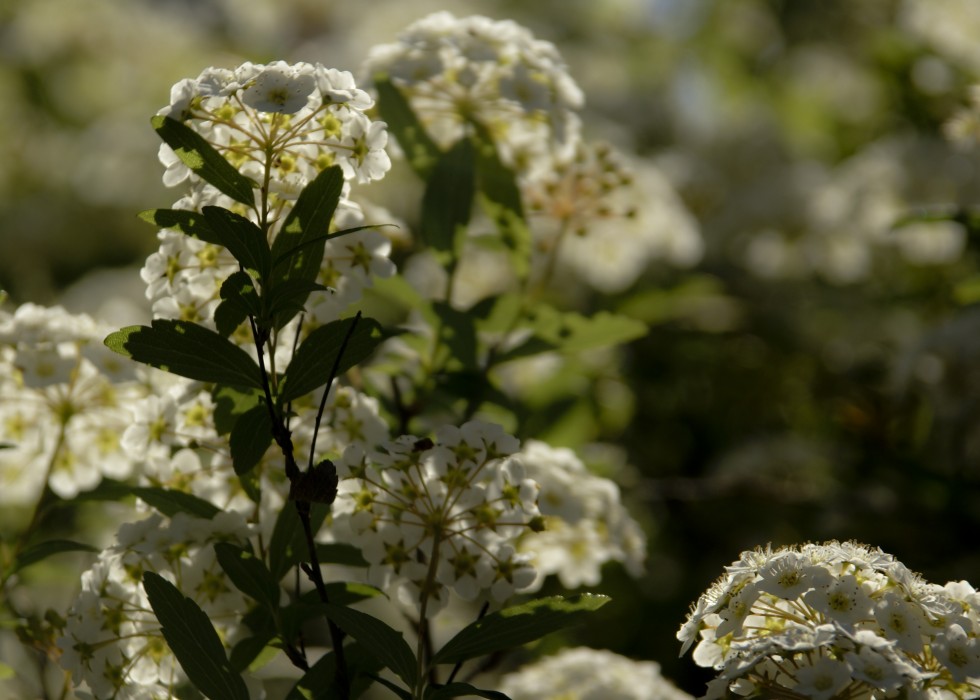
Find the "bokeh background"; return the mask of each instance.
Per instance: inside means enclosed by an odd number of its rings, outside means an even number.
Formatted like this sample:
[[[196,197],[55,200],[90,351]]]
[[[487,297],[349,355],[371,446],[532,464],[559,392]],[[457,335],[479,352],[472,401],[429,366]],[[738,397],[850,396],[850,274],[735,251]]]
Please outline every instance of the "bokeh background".
[[[578,300],[586,309],[613,309],[651,323],[650,335],[626,347],[622,374],[585,417],[544,414],[554,441],[572,445],[609,468],[650,537],[647,575],[638,581],[611,565],[600,589],[616,597],[603,625],[569,634],[563,641],[603,647],[637,658],[654,659],[682,687],[698,695],[706,676],[688,659],[678,659],[674,635],[690,604],[742,549],[837,537],[878,545],[933,581],[980,580],[980,330],[978,259],[971,219],[894,227],[905,215],[936,211],[957,213],[976,199],[979,156],[946,139],[943,127],[967,102],[980,69],[980,5],[972,0],[563,0],[462,2],[297,0],[5,0],[0,8],[0,285],[17,302],[62,303],[71,309],[111,314],[119,324],[140,321],[143,286],[136,272],[157,241],[135,212],[173,201],[162,185],[149,117],[168,101],[170,85],[211,65],[232,67],[243,61],[311,61],[357,72],[371,45],[393,41],[400,28],[436,9],[514,19],[558,46],[586,95],[585,132],[651,162],[667,175],[699,225],[706,253],[694,268],[651,265],[630,290]],[[394,197],[384,205],[411,225],[411,208]]]

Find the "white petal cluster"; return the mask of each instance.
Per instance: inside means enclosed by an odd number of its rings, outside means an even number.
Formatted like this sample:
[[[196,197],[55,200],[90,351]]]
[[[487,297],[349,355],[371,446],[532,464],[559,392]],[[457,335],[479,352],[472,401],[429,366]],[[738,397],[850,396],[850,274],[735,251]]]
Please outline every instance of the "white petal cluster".
[[[606,144],[580,142],[576,148],[574,157],[523,183],[523,195],[529,206],[532,228],[537,250],[557,255],[558,270],[604,293],[621,292],[632,285],[652,261],[687,267],[700,261],[704,246],[697,223],[666,178],[652,163],[628,163],[624,156]]]
[[[518,548],[520,552],[528,554],[538,577],[533,587],[538,589],[547,575],[556,574],[565,588],[599,585],[602,565],[611,561],[622,561],[632,575],[641,575],[646,553],[646,538],[638,523],[631,517],[621,502],[619,488],[611,480],[592,474],[571,449],[552,447],[540,441],[528,440],[518,456],[527,471],[527,476],[539,484],[538,506],[545,520],[545,530],[538,532],[527,532],[522,536]]]
[[[336,164],[342,168],[346,184],[333,223],[334,231],[364,224],[361,208],[348,198],[351,183],[365,183],[382,178],[390,167],[385,124],[371,120],[364,111],[374,104],[370,96],[355,86],[352,74],[307,63],[287,64],[281,61],[266,65],[246,63],[233,70],[208,68],[195,79],[184,79],[172,88],[171,103],[159,113],[182,121],[202,137],[256,185],[258,208],[251,212],[193,174],[166,143],[160,147],[160,159],[167,169],[163,179],[168,186],[186,183],[187,192],[173,207],[196,212],[209,205],[231,209],[256,221],[267,221],[269,242],[273,241],[301,190],[323,170]],[[219,289],[226,278],[240,267],[226,249],[190,237],[178,231],[164,229],[159,232],[160,247],[149,256],[141,272],[155,316],[187,320],[208,325],[219,302]],[[375,230],[365,230],[328,241],[318,282],[330,290],[312,295],[307,320],[312,324],[335,320],[343,309],[358,298],[373,277],[393,274],[389,240]],[[240,340],[246,346],[250,341],[246,334]]]
[[[102,345],[102,338],[109,332],[87,316],[67,313],[63,308],[24,304],[11,313],[0,313],[0,444],[5,445],[0,451],[0,505],[35,502],[46,482],[59,497],[70,498],[97,485],[104,475],[121,480],[132,475],[136,463],[121,447],[120,435],[130,421],[132,406],[146,393],[127,363]]]
[[[516,591],[525,590],[535,578],[526,556],[515,551],[516,539],[538,520],[537,484],[526,478],[524,467],[513,455],[519,446],[517,440],[495,425],[473,421],[459,427],[447,426],[436,431],[434,441],[407,435],[368,451],[356,444],[347,449],[336,465],[341,479],[333,511],[335,533],[359,546],[370,565],[369,581],[387,590],[396,590],[400,601],[407,605],[426,605],[434,611],[446,603],[449,589],[469,601],[488,589],[496,600],[504,600]]]
[[[232,642],[241,625],[241,617],[248,608],[247,598],[231,585],[218,564],[213,546],[216,542],[244,543],[250,532],[241,515],[221,512],[211,520],[196,518],[180,513],[169,519],[156,514],[144,520],[123,525],[118,532],[116,544],[102,552],[91,568],[82,575],[80,592],[68,612],[64,635],[59,641],[61,665],[71,672],[73,682],[81,687],[80,698],[87,693],[96,698],[129,697],[134,688],[141,692],[133,697],[160,699],[172,698],[174,688],[186,678],[165,641],[140,581],[144,571],[159,572],[204,610],[225,641]]]
[[[549,165],[555,156],[569,157],[579,137],[580,121],[577,112],[584,103],[582,92],[571,78],[555,45],[535,38],[529,30],[509,20],[497,21],[481,16],[458,18],[444,11],[427,16],[408,26],[399,36],[397,42],[372,48],[363,71],[369,76],[386,75],[400,88],[434,140],[443,147],[452,144],[465,133],[467,124],[474,122],[490,131],[503,161],[523,173]]]
[[[523,667],[518,671],[505,675],[499,683],[499,690],[514,700],[693,700],[691,696],[678,689],[661,675],[659,664],[651,661],[635,661],[608,651],[582,647],[567,649]]]
[[[980,617],[977,612],[980,596],[967,582],[952,582],[942,586],[928,583],[886,552],[854,543],[833,542],[772,550],[768,548],[744,552],[698,600],[677,635],[682,644],[682,653],[695,644],[694,662],[720,671],[717,679],[710,684],[706,698],[724,698],[728,692],[769,697],[803,697],[824,700],[899,697],[980,698]]]

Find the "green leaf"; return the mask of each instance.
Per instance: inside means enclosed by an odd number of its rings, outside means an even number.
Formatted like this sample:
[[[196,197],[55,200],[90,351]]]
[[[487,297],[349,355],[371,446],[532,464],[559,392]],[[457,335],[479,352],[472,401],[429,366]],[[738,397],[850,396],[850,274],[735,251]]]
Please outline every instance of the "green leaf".
[[[490,614],[472,623],[462,630],[434,655],[433,664],[455,663],[519,646],[535,640],[560,629],[583,622],[587,615],[605,605],[609,600],[607,596],[585,594],[568,598],[557,596],[535,600]]]
[[[381,676],[374,676],[374,680],[378,683],[384,686],[393,692],[398,697],[402,700],[413,700],[414,696],[408,690],[401,688],[391,681]]]
[[[43,542],[33,545],[21,551],[14,560],[11,568],[7,573],[11,575],[49,557],[60,553],[77,551],[90,552],[98,552],[98,549],[89,545],[69,540],[56,539]]]
[[[218,333],[225,337],[229,337],[248,316],[261,317],[261,304],[255,284],[249,274],[243,271],[232,273],[223,283],[220,290],[220,296],[223,301],[215,308],[214,319]]]
[[[521,323],[519,327],[530,328],[533,333],[525,342],[510,350],[497,356],[496,361],[500,363],[554,349],[563,352],[576,353],[586,350],[628,342],[644,336],[648,333],[647,325],[635,319],[601,310],[592,317],[586,317],[574,312],[562,312],[544,304],[538,304]]]
[[[325,237],[329,232],[330,224],[340,198],[344,181],[340,166],[333,166],[323,171],[303,189],[283,223],[281,230],[273,242],[271,252],[273,261],[270,285],[271,289],[288,280],[298,280],[308,283],[314,283],[322,267]],[[276,318],[276,327],[281,328],[296,312],[290,310],[297,306],[301,308],[308,295],[309,291],[300,291],[292,301],[287,310]]]
[[[277,580],[281,580],[290,568],[300,562],[309,560],[307,544],[299,514],[293,504],[286,503],[278,514],[269,545],[270,561],[270,571]],[[329,512],[329,506],[313,504],[310,511],[311,527],[314,534],[319,530]]]
[[[258,366],[246,352],[218,333],[190,322],[161,319],[155,319],[150,326],[131,326],[110,334],[103,342],[112,350],[135,360],[190,379],[234,386],[261,388],[262,384]]]
[[[314,329],[300,345],[286,370],[285,377],[281,385],[279,400],[284,403],[294,400],[317,389],[328,381],[344,340],[353,328],[337,367],[338,375],[348,370],[369,356],[383,339],[381,327],[375,320],[368,318],[350,318],[332,322]]]
[[[162,115],[156,115],[151,120],[151,124],[161,138],[172,148],[179,159],[198,176],[235,200],[251,207],[255,204],[253,189],[254,183],[235,168],[200,135],[181,122]]]
[[[243,267],[257,272],[262,281],[268,276],[271,265],[271,251],[264,232],[250,220],[224,208],[215,206],[204,206],[202,212],[208,225],[215,235]]]
[[[368,566],[368,562],[364,559],[361,549],[352,545],[341,543],[319,543],[316,545],[317,557],[321,564],[328,563],[356,567],[364,567]]]
[[[244,672],[259,656],[275,638],[275,633],[271,630],[266,630],[261,633],[242,639],[232,648],[229,659],[232,668],[237,672]]]
[[[439,148],[432,140],[401,92],[385,75],[375,76],[378,109],[382,119],[387,123],[389,131],[398,142],[410,166],[423,180],[427,180],[430,172],[440,157],[441,153]]]
[[[491,136],[484,127],[477,125],[477,142],[476,155],[477,179],[482,207],[489,217],[495,223],[502,242],[510,254],[511,262],[518,277],[523,279],[529,273],[532,254],[532,238],[524,213],[521,195],[515,173],[500,160]]]
[[[441,301],[434,301],[431,307],[438,319],[438,337],[453,362],[451,366],[458,366],[463,369],[477,369],[477,340],[473,314],[456,309],[447,302]]]
[[[180,511],[196,517],[210,519],[222,511],[211,503],[192,494],[176,490],[159,487],[130,487],[130,492],[168,517],[172,517]]]
[[[264,405],[259,405],[241,415],[235,423],[230,435],[229,443],[234,469],[239,476],[245,475],[258,465],[272,441],[272,424],[268,407]]]
[[[447,152],[442,155],[433,169],[423,196],[421,219],[421,236],[426,245],[439,252],[450,254],[453,259],[457,256],[463,233],[470,220],[476,185],[476,156],[472,142],[465,138],[460,140]]]
[[[259,404],[264,405],[264,393],[259,389],[255,388],[243,390],[227,386],[217,386],[212,392],[212,398],[215,404],[214,413],[215,426],[219,435],[228,435],[233,429],[239,417]]]
[[[469,684],[465,683],[456,682],[437,687],[430,686],[425,695],[425,700],[445,700],[450,698],[475,696],[495,700],[510,700],[509,696],[497,691],[479,689]]]
[[[325,605],[329,619],[377,657],[380,662],[403,680],[410,688],[415,686],[417,675],[416,659],[414,653],[400,632],[396,631],[381,620],[360,611],[327,602]]]
[[[237,589],[273,611],[279,608],[280,592],[278,580],[274,578],[265,565],[254,553],[246,549],[227,542],[219,542],[214,545],[216,557],[223,570]]]
[[[240,675],[231,666],[219,637],[207,616],[194,601],[186,597],[171,583],[156,573],[148,571],[143,573],[143,585],[153,610],[162,626],[162,634],[187,676],[197,689],[212,700],[249,700],[249,692]]]
[[[336,661],[332,651],[321,657],[296,683],[284,700],[342,700],[335,683]],[[362,695],[373,682],[371,675],[380,671],[381,666],[374,656],[365,652],[360,645],[355,643],[345,646],[344,651],[348,674],[351,680],[350,699],[354,700]]]

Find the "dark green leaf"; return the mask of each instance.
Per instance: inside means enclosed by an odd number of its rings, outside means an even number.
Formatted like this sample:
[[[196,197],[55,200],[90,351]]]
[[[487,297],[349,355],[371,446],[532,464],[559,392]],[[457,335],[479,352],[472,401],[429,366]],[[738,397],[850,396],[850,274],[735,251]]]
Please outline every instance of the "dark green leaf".
[[[227,542],[220,542],[213,545],[218,562],[236,588],[261,604],[273,609],[278,609],[280,597],[280,590],[278,582],[272,575],[261,560],[248,550]]]
[[[278,514],[269,545],[270,559],[270,572],[279,581],[292,566],[302,561],[309,561],[306,537],[295,504],[286,503]],[[328,506],[314,504],[311,508],[311,529],[314,534],[318,531],[329,512]]]
[[[96,548],[86,544],[68,540],[50,540],[33,545],[21,551],[14,560],[12,567],[7,573],[11,575],[29,566],[59,553],[76,551],[91,552],[99,552]]]
[[[476,185],[475,149],[469,139],[464,138],[459,141],[447,152],[442,155],[433,169],[423,197],[421,220],[421,235],[424,242],[434,250],[456,256],[463,233],[470,220]]]
[[[538,304],[521,322],[519,326],[532,329],[533,335],[524,343],[496,357],[499,363],[554,349],[562,352],[577,353],[585,350],[628,342],[644,336],[648,333],[647,325],[635,319],[602,311],[591,317],[586,317],[574,312],[562,312],[544,304]]]
[[[334,683],[336,667],[336,661],[332,652],[328,652],[317,661],[292,688],[285,700],[342,700]],[[351,679],[350,700],[356,700],[374,682],[370,675],[380,671],[380,665],[373,655],[364,652],[360,645],[355,643],[345,646],[344,651],[348,674]]]
[[[221,511],[210,502],[186,492],[160,487],[131,487],[130,492],[168,517],[172,517],[180,511],[196,517],[209,519]]]
[[[414,687],[417,679],[416,659],[414,653],[400,632],[396,631],[381,620],[360,611],[327,602],[326,607],[329,619],[377,657],[379,661],[397,675],[410,687]]]
[[[254,206],[253,182],[243,175],[212,147],[207,142],[204,138],[181,122],[162,115],[156,115],[151,119],[151,124],[161,138],[172,148],[179,159],[197,175],[223,193],[240,202],[250,206]]]
[[[262,388],[261,377],[258,366],[246,352],[216,332],[190,322],[161,319],[155,319],[150,326],[129,326],[111,334],[104,340],[107,347],[120,354],[131,357],[135,360],[190,379],[242,387]]]
[[[608,596],[585,594],[565,599],[559,596],[539,599],[490,614],[467,626],[448,642],[433,658],[433,663],[455,663],[516,647],[535,640],[557,630],[583,622],[588,614],[609,602]]]
[[[160,228],[172,229],[211,244],[224,246],[224,242],[208,225],[202,213],[186,210],[164,209],[153,209],[140,212],[139,218]]]
[[[452,367],[457,363],[461,369],[475,369],[477,365],[477,341],[473,315],[467,312],[456,309],[446,302],[436,300],[432,305],[432,309],[438,318],[438,336],[441,343],[453,361]]]
[[[229,337],[248,316],[257,317],[261,316],[261,304],[255,284],[249,274],[243,271],[232,273],[223,283],[220,290],[221,302],[215,310],[214,319],[217,330],[222,336]]]
[[[429,686],[430,691],[425,694],[425,700],[446,700],[450,698],[475,696],[495,700],[511,700],[508,696],[500,692],[488,690],[479,689],[469,684],[457,682],[437,687]]]
[[[255,224],[248,219],[224,208],[215,206],[204,206],[202,212],[208,225],[225,247],[245,269],[254,270],[259,274],[259,279],[264,280],[268,275],[271,264],[271,251],[264,232]]]
[[[364,558],[359,548],[352,545],[341,543],[318,543],[316,547],[318,559],[321,564],[328,563],[356,567],[365,567],[369,564]]]
[[[279,398],[284,403],[294,400],[324,385],[328,381],[344,340],[355,322],[354,318],[335,321],[314,329],[299,346],[286,371]],[[366,358],[383,339],[381,327],[374,319],[360,318],[347,342],[337,368],[338,376]]]
[[[244,390],[226,386],[219,386],[214,389],[212,396],[215,405],[214,414],[215,427],[219,435],[228,435],[232,430],[239,417],[259,404],[263,405],[263,394],[261,390],[256,388]]]
[[[207,616],[194,601],[186,597],[171,583],[156,573],[147,571],[143,575],[143,585],[153,610],[162,626],[162,634],[187,676],[197,689],[212,700],[249,700],[249,692],[241,677],[231,666],[219,637]]]
[[[258,465],[272,441],[272,425],[268,407],[264,405],[259,405],[240,416],[236,422],[230,436],[229,443],[234,469],[239,476],[246,474]]]
[[[518,277],[523,278],[529,273],[532,250],[532,239],[524,213],[520,191],[514,171],[502,163],[489,134],[482,126],[477,125],[477,179],[481,204],[489,217],[496,225],[502,241],[510,253],[511,262]]]
[[[245,671],[262,652],[274,640],[275,636],[274,631],[268,630],[259,634],[242,639],[232,648],[230,655],[230,662],[231,666],[236,672],[241,673]]]
[[[329,233],[330,224],[340,198],[344,181],[340,166],[333,166],[321,172],[300,194],[285,220],[279,233],[273,242],[271,252],[274,263],[269,288],[273,288],[288,280],[298,280],[308,283],[314,283],[322,267],[324,248],[324,236]],[[304,292],[292,301],[286,311],[277,317],[276,326],[280,328],[296,313],[290,309],[301,306],[310,292]]]
[[[375,675],[373,680],[386,687],[393,692],[397,696],[403,700],[413,700],[413,695],[408,690],[401,688],[391,681],[383,677]]]
[[[332,504],[337,494],[338,478],[336,468],[332,461],[324,459],[294,479],[290,486],[288,499],[293,501],[311,503]]]
[[[430,172],[441,155],[440,150],[432,140],[417,117],[406,99],[386,76],[375,76],[375,85],[378,97],[377,102],[379,113],[388,126],[389,131],[396,139],[411,167],[423,180],[427,180]]]

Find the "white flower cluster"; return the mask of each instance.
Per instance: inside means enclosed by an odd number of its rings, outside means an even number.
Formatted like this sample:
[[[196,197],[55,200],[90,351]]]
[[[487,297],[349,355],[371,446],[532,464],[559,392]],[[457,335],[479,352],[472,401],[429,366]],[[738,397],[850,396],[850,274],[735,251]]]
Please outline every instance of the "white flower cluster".
[[[588,648],[570,648],[523,667],[518,671],[505,675],[499,683],[498,689],[513,700],[693,700],[692,696],[678,689],[661,675],[659,664],[651,661],[638,662],[608,651]]]
[[[526,467],[527,476],[540,485],[538,505],[545,522],[545,530],[538,532],[527,532],[520,539],[518,550],[530,556],[537,578],[531,588],[538,589],[547,575],[556,574],[565,588],[598,585],[601,580],[601,566],[610,561],[621,561],[633,576],[641,575],[646,553],[646,538],[640,526],[629,514],[621,502],[619,490],[614,482],[591,473],[571,449],[552,447],[540,441],[528,440],[517,457]]]
[[[131,372],[133,367],[103,346],[102,339],[108,331],[87,316],[70,314],[62,308],[23,304],[12,313],[0,312],[0,444],[4,445],[0,452],[0,504],[34,503],[46,483],[61,498],[72,498],[80,491],[91,489],[105,476],[121,479],[131,475],[136,462],[121,447],[120,436],[130,419],[131,406],[146,393]]]
[[[526,556],[515,551],[516,540],[530,527],[538,527],[537,484],[526,478],[523,464],[512,456],[519,446],[517,440],[495,425],[472,420],[460,427],[446,426],[436,431],[434,440],[405,435],[368,453],[359,443],[348,448],[336,466],[341,479],[333,508],[334,530],[341,539],[359,546],[369,564],[368,581],[387,590],[395,591],[403,605],[426,606],[434,612],[446,603],[450,589],[467,601],[488,590],[496,600],[504,600],[516,591],[525,590],[536,578]]]
[[[716,668],[720,675],[710,683],[706,698],[724,698],[729,691],[741,696],[809,698],[815,700],[867,700],[890,697],[915,698],[980,698],[980,595],[967,582],[951,582],[943,586],[928,583],[886,552],[850,542],[830,542],[771,550],[767,548],[744,552],[696,603],[676,637],[683,643],[682,653],[696,643],[693,659],[701,666]]]
[[[256,211],[249,211],[194,175],[166,143],[160,149],[160,159],[167,168],[163,182],[170,187],[188,181],[190,191],[173,206],[177,209],[199,211],[207,205],[224,206],[265,225],[271,242],[302,189],[323,170],[336,164],[342,168],[346,186],[332,226],[337,230],[359,226],[365,220],[359,207],[348,198],[351,182],[364,183],[382,178],[391,165],[385,149],[388,135],[383,122],[372,121],[364,112],[374,104],[369,94],[357,88],[350,73],[306,63],[289,65],[281,61],[266,65],[246,63],[234,70],[209,68],[195,79],[186,79],[173,86],[170,105],[159,113],[180,120],[200,134],[244,175],[254,181],[258,195]],[[239,265],[225,249],[165,228],[159,234],[160,248],[148,258],[141,272],[155,316],[209,323],[219,299],[220,285]],[[318,282],[331,290],[313,294],[307,314],[311,324],[335,320],[347,305],[358,298],[372,276],[392,274],[388,240],[375,230],[366,230],[328,241]]]
[[[194,600],[204,611],[226,641],[233,642],[248,606],[246,597],[231,585],[217,561],[213,544],[219,542],[244,543],[250,532],[241,515],[225,512],[208,521],[181,513],[168,520],[157,514],[141,521],[122,525],[115,545],[102,552],[91,568],[82,575],[80,592],[69,610],[63,637],[57,642],[61,650],[60,665],[71,673],[80,697],[151,700],[172,698],[175,689],[186,677],[167,645],[140,581],[144,571],[157,572],[171,580],[183,594]]]
[[[576,147],[574,157],[567,162],[559,163],[538,177],[523,184],[523,194],[532,215],[531,222],[537,250],[546,254],[554,250],[560,271],[564,271],[570,279],[581,279],[603,293],[621,292],[632,285],[651,261],[660,260],[679,266],[689,266],[701,259],[703,245],[698,226],[665,176],[650,163],[630,163],[608,144],[580,142]]]
[[[402,90],[432,138],[441,146],[449,146],[466,133],[467,124],[475,122],[490,131],[503,161],[521,172],[549,166],[555,157],[568,158],[578,140],[581,125],[577,112],[585,101],[553,43],[536,39],[527,29],[509,20],[495,21],[479,15],[459,19],[443,10],[410,24],[399,36],[397,43],[376,46],[370,51],[364,70],[370,76],[386,75]]]

